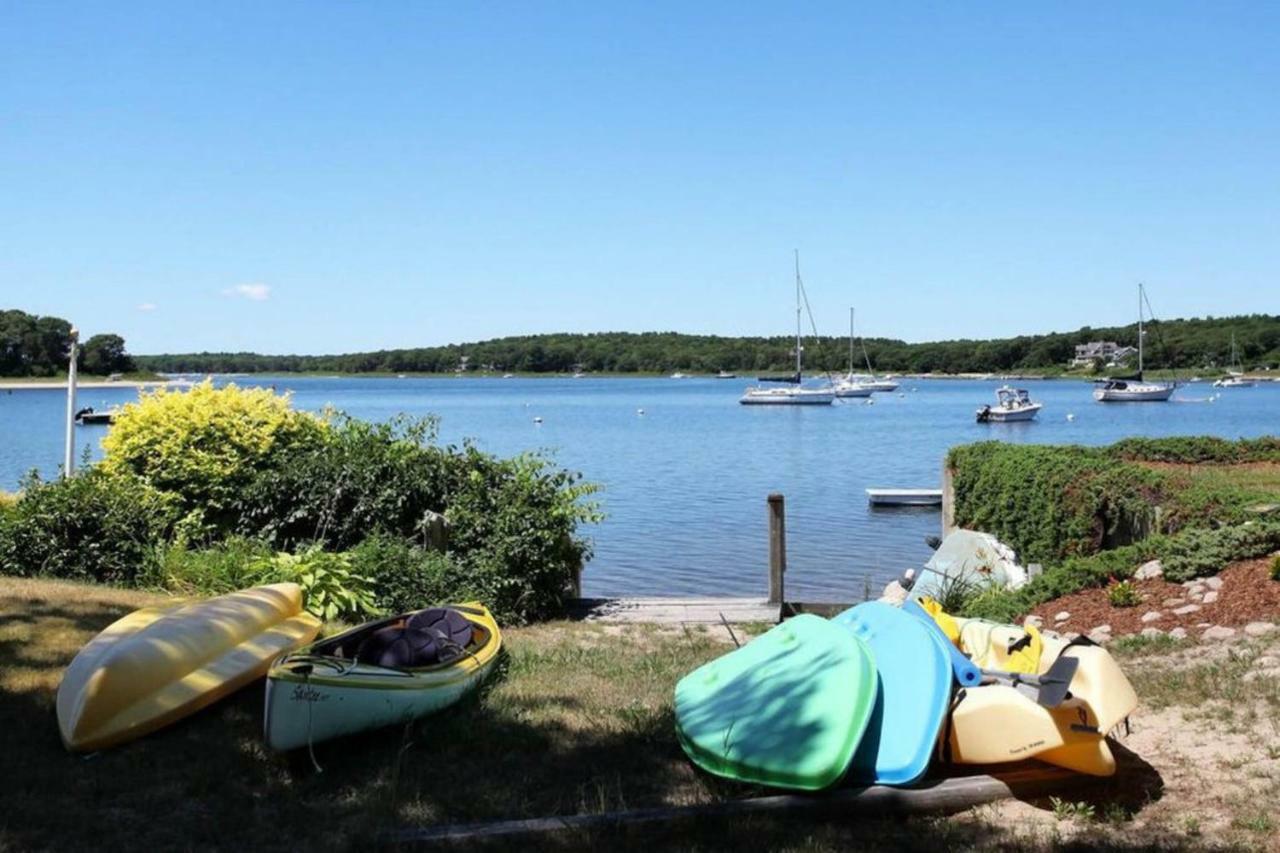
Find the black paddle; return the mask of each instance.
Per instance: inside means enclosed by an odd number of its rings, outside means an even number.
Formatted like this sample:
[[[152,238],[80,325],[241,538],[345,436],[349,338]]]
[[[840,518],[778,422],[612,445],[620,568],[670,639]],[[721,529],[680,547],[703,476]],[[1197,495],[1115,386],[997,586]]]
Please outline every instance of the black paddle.
[[[1079,660],[1075,658],[1059,657],[1046,673],[1038,676],[1022,673],[1017,673],[983,669],[982,674],[1031,695],[1024,687],[1035,690],[1034,700],[1043,707],[1050,708],[1060,705],[1068,696],[1071,682],[1079,666]]]

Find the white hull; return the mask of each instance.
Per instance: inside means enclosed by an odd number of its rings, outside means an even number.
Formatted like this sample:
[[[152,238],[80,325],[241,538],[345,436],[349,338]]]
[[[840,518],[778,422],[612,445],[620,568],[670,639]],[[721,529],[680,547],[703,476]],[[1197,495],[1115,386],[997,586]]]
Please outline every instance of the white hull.
[[[889,380],[876,380],[867,384],[873,392],[891,392],[896,391],[899,387],[899,383]]]
[[[844,381],[836,384],[834,387],[834,393],[837,398],[861,398],[870,397],[874,389],[863,384]]]
[[[933,506],[942,504],[942,489],[877,489],[869,488],[865,490],[872,505],[889,506]]]
[[[1213,387],[1226,388],[1254,387],[1255,382],[1251,380],[1232,378],[1227,379],[1222,379],[1218,380],[1213,383]]]
[[[1037,416],[1039,411],[1043,408],[1042,404],[1036,403],[1028,406],[1007,409],[999,407],[992,407],[986,413],[986,421],[991,422],[1021,422],[1033,420]]]
[[[1132,384],[1125,388],[1099,388],[1094,390],[1093,395],[1095,400],[1101,402],[1156,402],[1169,400],[1175,389],[1173,385],[1142,384]]]
[[[267,679],[265,707],[265,735],[268,746],[277,751],[288,751],[333,738],[392,725],[401,725],[452,705],[477,686],[490,669],[486,666],[451,683],[417,687],[413,675],[406,672],[356,664],[343,678],[354,682],[352,686],[332,684],[330,669],[316,661],[316,678],[302,681]]]
[[[830,390],[822,390],[787,388],[777,388],[775,389],[750,389],[740,398],[739,402],[744,405],[828,405],[834,402],[836,394]]]

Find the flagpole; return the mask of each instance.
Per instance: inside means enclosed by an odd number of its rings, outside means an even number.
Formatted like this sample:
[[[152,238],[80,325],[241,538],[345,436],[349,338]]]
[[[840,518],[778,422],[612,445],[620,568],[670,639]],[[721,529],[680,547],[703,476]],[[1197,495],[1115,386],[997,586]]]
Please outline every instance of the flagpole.
[[[68,375],[65,454],[63,470],[64,477],[70,477],[74,472],[75,428],[78,340],[78,330],[74,326],[70,332],[70,346]]]

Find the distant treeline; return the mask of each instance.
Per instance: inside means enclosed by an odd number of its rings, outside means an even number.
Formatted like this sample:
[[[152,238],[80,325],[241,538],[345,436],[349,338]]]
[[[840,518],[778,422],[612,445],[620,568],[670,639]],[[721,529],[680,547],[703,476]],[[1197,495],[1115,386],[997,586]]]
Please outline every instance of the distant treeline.
[[[15,309],[0,311],[0,377],[53,376],[67,371],[72,326],[66,319],[50,316],[36,316]],[[85,341],[78,352],[77,367],[88,373],[104,375],[134,370],[134,363],[126,351],[124,338],[115,334],[97,334]]]
[[[220,373],[291,372],[452,372],[465,362],[467,371],[551,373],[578,370],[615,373],[726,370],[744,373],[787,370],[794,361],[794,339],[785,337],[728,337],[655,332],[646,333],[551,334],[502,338],[476,343],[336,355],[264,355],[249,353],[207,353],[136,356],[139,367],[162,372]],[[959,340],[911,344],[896,339],[867,338],[864,346],[876,370],[884,372],[998,372],[1065,368],[1079,344],[1102,339],[1133,346],[1138,342],[1136,325],[1108,328],[1085,328],[1072,332],[988,340]],[[1231,335],[1235,334],[1241,361],[1248,368],[1280,366],[1280,316],[1252,315],[1235,317],[1166,321],[1147,327],[1148,368],[1214,369],[1228,367]],[[805,370],[844,370],[848,357],[848,339],[827,337],[805,340]]]

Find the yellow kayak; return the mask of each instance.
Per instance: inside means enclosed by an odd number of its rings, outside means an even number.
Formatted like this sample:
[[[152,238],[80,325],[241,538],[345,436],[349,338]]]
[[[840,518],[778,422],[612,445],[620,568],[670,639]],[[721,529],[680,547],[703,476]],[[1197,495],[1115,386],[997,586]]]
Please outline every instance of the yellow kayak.
[[[138,610],[114,622],[95,637],[74,657],[58,688],[56,707],[62,741],[71,751],[92,751],[123,743],[166,726],[210,704],[264,675],[275,658],[312,640],[320,630],[319,620],[302,610],[302,590],[296,583],[267,585],[196,602],[180,600]]]
[[[953,709],[947,745],[953,762],[982,764],[1033,758],[1084,773],[1107,777],[1115,772],[1115,760],[1104,737],[1137,707],[1136,693],[1110,654],[1103,647],[1075,645],[1015,626],[973,619],[954,618],[960,650],[986,668],[1044,674],[1059,657],[1074,657],[1080,662],[1070,685],[1070,698],[1057,708],[1047,709],[1014,688],[1001,684],[990,684],[966,689]]]

